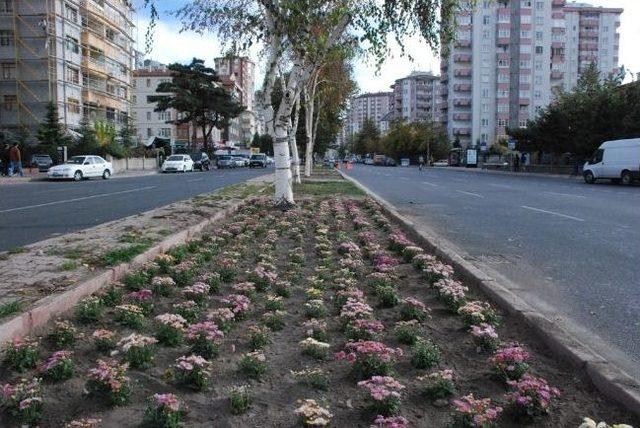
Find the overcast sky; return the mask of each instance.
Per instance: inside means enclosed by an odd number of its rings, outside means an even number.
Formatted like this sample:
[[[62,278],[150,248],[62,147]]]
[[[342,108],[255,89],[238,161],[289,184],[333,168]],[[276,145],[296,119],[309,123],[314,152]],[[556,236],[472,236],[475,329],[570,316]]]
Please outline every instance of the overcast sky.
[[[212,35],[201,36],[194,33],[179,33],[180,25],[165,11],[175,9],[186,2],[178,0],[163,0],[158,2],[161,6],[161,20],[156,27],[153,50],[147,57],[164,63],[177,62],[186,62],[195,56],[204,59],[211,65],[214,57],[220,55],[220,45]],[[408,51],[413,57],[413,62],[396,54],[388,58],[378,72],[373,64],[359,62],[356,67],[356,79],[362,92],[386,91],[395,80],[415,70],[439,72],[439,62],[436,56],[425,43],[417,39],[406,41],[409,47]],[[617,7],[625,9],[621,19],[620,63],[633,73],[640,73],[640,0],[591,0],[588,2],[596,6]],[[139,9],[137,30],[140,49],[144,49],[144,36],[148,22],[148,11]],[[253,59],[260,63],[257,53],[253,53]],[[137,0],[140,4],[143,0]]]

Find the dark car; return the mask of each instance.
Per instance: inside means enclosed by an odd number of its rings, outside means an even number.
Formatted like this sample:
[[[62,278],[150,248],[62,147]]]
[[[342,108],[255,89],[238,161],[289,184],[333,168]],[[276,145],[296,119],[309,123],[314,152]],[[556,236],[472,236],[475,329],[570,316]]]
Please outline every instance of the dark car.
[[[266,168],[267,166],[267,158],[266,154],[253,154],[252,156],[251,154],[249,166],[250,168],[259,167]]]
[[[31,156],[31,161],[30,166],[38,168],[39,172],[47,172],[48,170],[53,164],[52,158],[46,154],[35,154]]]
[[[197,169],[201,171],[206,171],[210,170],[211,162],[210,164],[210,159],[206,153],[202,152],[198,152],[196,153],[192,153],[190,156],[194,162],[194,169]]]

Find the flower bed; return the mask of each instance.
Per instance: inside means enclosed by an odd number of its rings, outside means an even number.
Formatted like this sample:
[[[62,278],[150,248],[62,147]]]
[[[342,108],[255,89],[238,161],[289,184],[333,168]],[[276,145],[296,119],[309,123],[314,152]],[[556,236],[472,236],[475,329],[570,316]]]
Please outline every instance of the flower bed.
[[[389,221],[374,201],[330,198],[305,200],[288,212],[273,211],[265,200],[248,203],[223,224],[202,233],[202,240],[171,250],[110,289],[85,300],[39,339],[23,338],[6,347],[0,369],[0,426],[16,427],[23,423],[44,427],[177,426],[260,426],[407,427],[436,426],[495,426],[578,427],[586,416],[594,420],[639,425],[621,408],[597,395],[594,389],[563,364],[553,360],[531,331],[490,305],[486,298],[459,280],[452,268],[423,250]]]

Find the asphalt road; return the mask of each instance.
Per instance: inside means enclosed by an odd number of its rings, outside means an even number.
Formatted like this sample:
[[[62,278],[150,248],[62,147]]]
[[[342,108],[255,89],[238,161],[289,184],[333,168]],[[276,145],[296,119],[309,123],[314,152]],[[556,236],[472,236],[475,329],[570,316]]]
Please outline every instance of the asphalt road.
[[[34,182],[4,186],[0,187],[0,251],[5,251],[56,236],[84,229],[163,206],[175,202],[213,191],[219,188],[272,172],[272,169],[257,169],[241,168],[229,170],[214,170],[202,173],[198,172],[182,174],[162,174],[123,178],[114,178],[110,180],[94,179],[78,182]]]
[[[416,168],[389,168],[358,165],[347,173],[405,213],[410,215],[458,247],[464,257],[480,267],[493,269],[521,287],[520,293],[526,300],[557,311],[559,317],[574,325],[597,341],[612,345],[629,359],[626,367],[640,377],[640,186],[624,187],[607,183],[588,185],[581,181],[563,178],[524,177],[430,168],[421,172]]]

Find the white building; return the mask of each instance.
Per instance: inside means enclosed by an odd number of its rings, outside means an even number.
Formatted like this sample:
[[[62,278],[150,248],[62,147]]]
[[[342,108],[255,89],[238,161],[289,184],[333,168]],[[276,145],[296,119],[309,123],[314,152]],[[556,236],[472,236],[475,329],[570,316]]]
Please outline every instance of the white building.
[[[136,134],[140,143],[148,142],[155,137],[185,142],[193,140],[193,131],[189,124],[178,125],[166,122],[177,119],[179,113],[173,109],[162,112],[155,112],[157,103],[150,101],[150,97],[160,95],[168,95],[156,91],[160,83],[171,81],[172,73],[165,65],[154,61],[147,60],[143,61],[144,68],[133,71],[133,83],[134,93],[132,97],[132,116],[136,130]],[[218,141],[220,137],[220,132],[214,129],[213,142]],[[202,133],[196,130],[197,138],[201,139]]]
[[[555,91],[562,89],[568,90],[574,87],[581,72],[592,62],[596,62],[604,76],[618,72],[619,20],[622,9],[597,8],[581,3],[566,4],[565,0],[521,0],[506,3],[479,1],[474,10],[468,2],[464,2],[462,10],[458,12],[458,26],[454,42],[441,50],[441,101],[442,120],[451,139],[459,139],[462,145],[491,144],[506,137],[506,128],[524,126],[554,99]]]
[[[234,131],[229,133],[231,141],[235,144],[250,143],[257,129],[257,121],[255,97],[255,63],[246,57],[239,57],[227,56],[215,59],[215,69],[223,81],[226,87],[234,87],[233,93],[235,93],[239,102],[245,107],[246,111],[233,121],[232,127]]]
[[[1,0],[0,5],[0,129],[14,131],[25,126],[33,136],[45,114],[47,103],[52,102],[57,105],[61,123],[69,129],[77,129],[83,116],[92,122],[110,122],[119,128],[128,115],[134,52],[133,26],[134,10],[124,0],[75,0],[21,1]]]
[[[413,71],[409,76],[397,80],[391,87],[393,91],[391,120],[404,120],[408,122],[414,122],[439,121],[440,116],[439,103],[439,97],[440,77],[434,75],[430,72]]]
[[[388,129],[388,121],[384,120],[385,116],[391,111],[393,103],[393,92],[379,92],[375,93],[366,93],[352,98],[346,124],[347,131],[347,135],[354,135],[361,131],[364,120],[369,119],[375,122],[381,133],[385,133]]]

